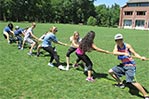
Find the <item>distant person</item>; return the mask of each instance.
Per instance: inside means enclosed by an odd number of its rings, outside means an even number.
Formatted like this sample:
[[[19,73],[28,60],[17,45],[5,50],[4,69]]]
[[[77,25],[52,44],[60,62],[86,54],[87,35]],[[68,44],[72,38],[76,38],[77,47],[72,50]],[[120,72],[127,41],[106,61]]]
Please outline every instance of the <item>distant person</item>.
[[[57,54],[52,47],[52,42],[54,42],[54,43],[66,46],[68,45],[59,41],[58,40],[55,34],[56,34],[58,30],[57,29],[54,25],[46,35],[44,38],[42,43],[42,47],[45,51],[49,52],[49,53],[51,56],[51,58],[48,64],[49,66],[54,67],[53,63],[52,62],[54,58],[56,62],[59,69],[64,70],[65,70],[64,66],[62,66],[59,60],[59,58]]]
[[[135,80],[136,64],[132,57],[131,58],[131,54],[132,54],[136,57],[142,60],[146,60],[146,58],[141,56],[137,53],[135,51],[130,44],[125,43],[123,40],[123,35],[121,34],[116,34],[114,38],[116,43],[115,47],[114,48],[113,53],[118,56],[118,59],[121,60],[121,63],[118,65],[109,70],[109,74],[116,80],[118,84],[115,84],[115,86],[122,88],[126,87],[125,86],[121,80],[120,79],[121,76],[125,75],[126,77],[126,83],[129,83],[133,85],[142,93],[145,98],[145,99],[149,99],[149,97],[141,85],[136,81]]]
[[[22,48],[23,50],[25,42],[29,43],[30,45],[31,43],[31,47],[28,53],[27,52],[28,55],[32,55],[32,51],[33,49],[37,44],[37,42],[33,40],[37,40],[38,42],[38,38],[33,34],[33,30],[36,26],[36,23],[33,22],[31,27],[29,27],[25,33],[24,39],[23,42],[21,50]]]
[[[14,27],[12,23],[9,23],[8,26],[5,27],[3,31],[3,36],[4,34],[5,40],[6,38],[9,45],[14,39],[14,35],[13,28]]]
[[[37,48],[37,54],[36,54],[38,58],[40,54],[40,48],[41,50],[42,46],[40,43]],[[38,40],[38,41],[43,42],[43,40],[48,32],[44,33]]]
[[[21,37],[24,37],[24,32],[27,28],[24,29],[19,27],[20,26],[16,26],[15,29],[14,34],[16,38],[16,41],[18,41],[18,49],[21,49],[22,48],[23,38]]]
[[[79,44],[81,40],[79,33],[80,32],[75,31],[73,35],[73,36],[70,37],[71,46],[68,50],[66,54],[66,59],[67,65],[66,70],[69,70],[70,58],[71,53],[75,52],[75,51],[79,46]]]
[[[76,51],[76,56],[77,54],[78,58],[84,62],[85,62],[85,63],[88,68],[88,72],[87,70],[88,74],[88,77],[86,79],[87,81],[91,81],[91,82],[95,80],[93,79],[92,74],[92,66],[93,66],[92,62],[88,56],[87,57],[86,52],[93,50],[104,53],[109,54],[110,54],[110,52],[99,48],[97,47],[96,46],[93,41],[94,41],[95,36],[95,32],[94,31],[90,31],[90,33],[89,31],[85,37],[84,37],[80,43],[80,44]]]

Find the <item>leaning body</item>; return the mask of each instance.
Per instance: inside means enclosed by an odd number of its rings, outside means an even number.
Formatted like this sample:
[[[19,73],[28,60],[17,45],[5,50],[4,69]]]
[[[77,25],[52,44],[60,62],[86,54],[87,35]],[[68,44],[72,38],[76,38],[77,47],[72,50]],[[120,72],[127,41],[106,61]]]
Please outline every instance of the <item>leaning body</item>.
[[[134,77],[135,79],[134,75],[135,77],[136,68],[136,64],[133,58],[129,56],[121,55],[119,55],[118,58],[119,61],[120,59],[121,63],[120,64],[112,68],[112,69],[117,76],[120,77],[124,75],[126,75],[126,82],[130,83],[135,82]],[[127,53],[130,55],[131,55],[131,53],[128,47],[128,44],[126,43],[124,43],[123,48],[121,48],[117,45],[116,44],[118,52]]]

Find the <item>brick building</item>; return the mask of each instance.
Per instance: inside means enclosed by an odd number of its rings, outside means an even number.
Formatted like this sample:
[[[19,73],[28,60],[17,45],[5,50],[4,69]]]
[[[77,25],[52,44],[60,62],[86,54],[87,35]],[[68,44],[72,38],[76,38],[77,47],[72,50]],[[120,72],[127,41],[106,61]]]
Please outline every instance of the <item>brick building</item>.
[[[125,6],[123,6],[120,10],[120,17],[119,24],[119,28],[125,28],[136,29],[149,30],[149,0],[128,0],[128,1]]]

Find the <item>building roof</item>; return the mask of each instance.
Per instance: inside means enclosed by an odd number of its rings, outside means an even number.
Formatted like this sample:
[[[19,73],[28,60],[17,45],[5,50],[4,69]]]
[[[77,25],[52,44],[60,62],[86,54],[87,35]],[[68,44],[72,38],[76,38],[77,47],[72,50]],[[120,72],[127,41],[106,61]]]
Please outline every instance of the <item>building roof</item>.
[[[140,3],[145,2],[149,2],[149,0],[128,0],[127,4],[128,3]]]

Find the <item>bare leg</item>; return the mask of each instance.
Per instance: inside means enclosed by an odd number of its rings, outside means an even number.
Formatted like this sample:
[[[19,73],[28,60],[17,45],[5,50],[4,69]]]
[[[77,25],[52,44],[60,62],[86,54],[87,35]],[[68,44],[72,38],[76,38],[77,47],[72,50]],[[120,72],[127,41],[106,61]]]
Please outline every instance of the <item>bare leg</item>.
[[[6,35],[7,42],[10,43],[9,36],[10,35],[6,32],[4,32],[4,35]]]
[[[109,71],[109,73],[120,85],[122,82],[115,74],[111,68]]]
[[[67,65],[66,70],[70,70],[69,69],[70,58],[66,56],[66,61]]]
[[[92,71],[90,70],[88,70],[88,78],[91,78],[92,74]]]
[[[42,49],[41,45],[38,45],[37,50],[37,54],[41,53],[40,52],[41,47]]]
[[[25,41],[24,39],[22,45],[21,50],[23,50],[24,49]]]
[[[143,88],[140,83],[136,82],[135,83],[131,83],[143,94],[144,98],[146,96],[148,96],[147,93]]]
[[[37,43],[32,43],[34,44],[31,44],[30,52],[31,54],[34,47],[36,44]]]

